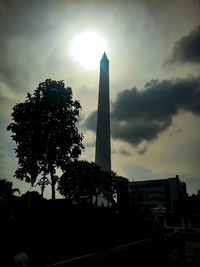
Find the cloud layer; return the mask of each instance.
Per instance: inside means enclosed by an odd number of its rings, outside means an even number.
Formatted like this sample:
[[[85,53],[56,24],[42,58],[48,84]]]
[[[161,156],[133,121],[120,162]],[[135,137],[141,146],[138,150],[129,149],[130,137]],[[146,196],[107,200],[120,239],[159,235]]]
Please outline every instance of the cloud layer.
[[[200,25],[199,25],[186,36],[184,36],[177,41],[174,45],[172,54],[166,63],[174,63],[178,62],[183,63],[200,63]]]
[[[188,111],[199,116],[200,112],[200,77],[189,77],[187,78],[180,78],[169,80],[153,80],[147,83],[146,84],[144,90],[140,91],[136,88],[125,90],[118,94],[116,100],[112,105],[111,119],[112,137],[116,139],[120,139],[133,145],[137,145],[144,141],[152,141],[158,138],[159,134],[168,128],[172,123],[172,118],[180,111]],[[94,131],[96,130],[96,112],[93,112],[88,118],[85,123],[87,128]]]

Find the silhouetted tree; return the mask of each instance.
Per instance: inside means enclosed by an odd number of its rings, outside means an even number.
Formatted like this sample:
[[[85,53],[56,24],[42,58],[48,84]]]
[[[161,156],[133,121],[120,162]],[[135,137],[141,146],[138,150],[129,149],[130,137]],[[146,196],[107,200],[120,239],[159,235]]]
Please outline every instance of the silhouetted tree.
[[[194,195],[190,196],[188,196],[182,199],[176,200],[174,202],[174,211],[173,209],[174,214],[175,214],[182,217],[190,217],[195,214],[196,215],[200,215],[200,199],[198,196]]]
[[[26,203],[30,200],[28,199],[30,199],[32,203],[38,203],[46,199],[44,198],[36,191],[27,191],[27,192],[21,195],[20,198],[20,199]]]
[[[65,87],[64,82],[48,79],[44,82],[40,83],[38,87],[32,95],[28,92],[25,102],[17,104],[13,107],[13,111],[11,115],[14,122],[9,125],[7,129],[13,132],[12,139],[17,143],[16,154],[18,158],[18,168],[15,173],[16,178],[30,182],[33,186],[39,174],[43,172],[44,175],[50,174],[50,178],[52,191],[52,199],[55,199],[55,190],[56,180],[55,178],[56,168],[63,168],[69,162],[78,158],[83,148],[82,141],[83,136],[79,133],[76,125],[81,107],[79,102],[73,99],[71,87]]]
[[[108,201],[112,202],[114,198],[115,196],[116,198],[119,193],[119,192],[127,183],[128,179],[125,178],[117,175],[114,171],[102,171],[101,173],[100,188],[100,192],[102,192],[104,196],[108,199]]]
[[[61,176],[59,181],[58,188],[59,192],[68,199],[75,200],[75,199],[80,201],[81,198],[88,198],[90,202],[91,205],[92,201],[92,197],[97,194],[96,193],[97,181],[99,181],[101,171],[99,166],[92,162],[91,163],[86,161],[75,161],[68,164],[67,163],[66,169],[62,176]]]
[[[59,182],[58,189],[61,194],[62,195],[71,200],[76,200],[81,201],[82,197],[88,199],[91,205],[94,197],[95,200],[93,204],[94,206],[98,206],[97,205],[98,196],[102,195],[109,201],[113,201],[113,197],[116,192],[118,184],[118,178],[114,172],[110,171],[102,171],[100,167],[93,162],[81,161],[75,161],[70,163],[66,166],[66,170],[60,178]]]
[[[126,178],[119,176],[117,178],[116,190],[117,194],[117,204],[119,211],[125,210],[125,209],[129,208],[130,199],[129,198],[129,190],[128,186],[129,180]]]
[[[50,182],[46,175],[46,173],[44,170],[42,178],[41,177],[37,184],[38,185],[40,186],[41,190],[41,195],[43,198],[44,192],[44,190],[46,186],[50,184]]]
[[[9,200],[13,197],[16,192],[19,194],[20,194],[20,193],[19,189],[15,188],[13,188],[13,183],[5,179],[0,179],[0,202],[5,202]]]

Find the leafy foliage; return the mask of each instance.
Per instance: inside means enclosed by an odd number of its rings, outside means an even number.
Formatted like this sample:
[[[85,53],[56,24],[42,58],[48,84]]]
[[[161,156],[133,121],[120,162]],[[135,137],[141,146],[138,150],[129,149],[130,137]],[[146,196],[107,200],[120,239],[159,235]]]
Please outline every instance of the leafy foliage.
[[[55,177],[56,168],[60,168],[63,169],[68,162],[78,158],[84,148],[82,144],[83,135],[79,134],[76,124],[79,116],[79,112],[81,108],[80,103],[72,98],[72,91],[70,87],[66,88],[63,81],[57,81],[48,79],[44,82],[40,83],[38,87],[32,95],[28,92],[25,102],[17,104],[13,107],[13,111],[11,115],[14,122],[9,125],[7,129],[13,132],[12,139],[17,143],[16,154],[18,161],[18,168],[15,173],[16,178],[30,182],[33,186],[38,176],[42,172],[46,175],[50,173],[52,190],[52,198],[55,199],[55,186],[56,182]]]
[[[20,200],[25,203],[33,204],[34,203],[38,203],[38,204],[47,199],[43,198],[43,196],[42,196],[36,191],[27,191],[27,192],[23,194],[20,196]]]
[[[20,193],[19,189],[13,188],[13,183],[5,179],[0,179],[0,202],[4,202],[11,199],[17,191],[17,193]]]
[[[173,209],[174,214],[185,217],[190,217],[195,214],[198,215],[200,215],[200,200],[199,196],[195,195],[191,195],[193,196],[188,196],[184,198],[177,200],[174,201],[174,211]]]
[[[81,201],[81,199],[87,199],[91,205],[93,204],[97,206],[98,196],[102,195],[106,198],[108,202],[112,202],[114,194],[116,193],[119,186],[122,181],[122,178],[117,176],[113,171],[102,171],[100,167],[93,162],[81,161],[75,161],[68,164],[65,171],[61,177],[59,181],[58,189],[60,193],[68,199],[72,200]],[[94,204],[93,202],[93,198],[95,198]]]
[[[91,195],[96,194],[96,186],[100,176],[100,167],[96,165],[96,164],[92,162],[90,163],[86,161],[75,161],[68,164],[66,169],[62,176],[61,176],[58,187],[59,192],[64,196],[69,199],[76,199],[80,197],[86,197]]]

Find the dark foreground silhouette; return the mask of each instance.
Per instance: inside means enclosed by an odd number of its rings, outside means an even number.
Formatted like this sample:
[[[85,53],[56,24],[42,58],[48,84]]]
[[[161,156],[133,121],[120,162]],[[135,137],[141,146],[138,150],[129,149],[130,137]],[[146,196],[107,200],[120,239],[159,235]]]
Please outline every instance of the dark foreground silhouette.
[[[175,249],[179,255],[180,259],[184,259],[184,241],[179,234],[172,233],[154,222],[153,218],[149,214],[122,212],[116,212],[116,208],[89,208],[83,205],[74,205],[70,204],[65,200],[49,201],[42,199],[38,199],[28,206],[27,201],[23,202],[18,198],[6,211],[10,208],[10,213],[6,214],[5,210],[1,210],[2,218],[0,227],[2,247],[1,254],[1,266],[19,266],[20,257],[25,264],[20,266],[47,266],[53,263],[68,260],[67,265],[83,263],[80,261],[71,261],[72,258],[92,254],[92,258],[83,257],[87,264],[100,265],[114,262],[123,264],[123,261],[130,259],[131,261],[136,260],[142,263],[148,262],[154,264],[153,266],[167,266],[168,260],[168,254]]]

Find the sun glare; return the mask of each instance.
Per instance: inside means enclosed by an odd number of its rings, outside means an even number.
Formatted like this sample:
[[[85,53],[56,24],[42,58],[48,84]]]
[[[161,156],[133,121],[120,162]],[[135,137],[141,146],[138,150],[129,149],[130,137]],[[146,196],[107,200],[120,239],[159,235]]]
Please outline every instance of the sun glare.
[[[85,32],[76,36],[72,42],[71,51],[74,58],[76,60],[83,66],[88,69],[95,69],[99,66],[99,62],[102,56],[106,49],[106,45],[105,41],[101,36],[94,32]]]

